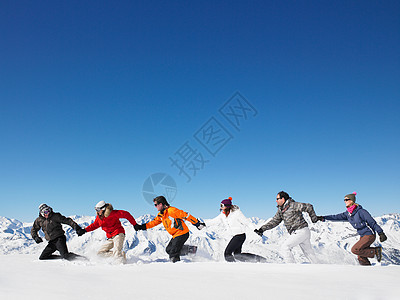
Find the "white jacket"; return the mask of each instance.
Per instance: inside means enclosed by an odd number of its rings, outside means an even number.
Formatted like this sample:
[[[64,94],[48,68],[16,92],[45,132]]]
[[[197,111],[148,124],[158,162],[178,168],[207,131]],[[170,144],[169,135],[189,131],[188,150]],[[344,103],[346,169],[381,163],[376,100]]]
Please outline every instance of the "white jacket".
[[[249,228],[250,226],[248,219],[246,218],[237,206],[236,205],[236,209],[230,212],[228,216],[226,216],[222,211],[221,213],[218,217],[223,223],[225,226],[227,230],[232,236],[244,233],[246,232],[246,228]]]

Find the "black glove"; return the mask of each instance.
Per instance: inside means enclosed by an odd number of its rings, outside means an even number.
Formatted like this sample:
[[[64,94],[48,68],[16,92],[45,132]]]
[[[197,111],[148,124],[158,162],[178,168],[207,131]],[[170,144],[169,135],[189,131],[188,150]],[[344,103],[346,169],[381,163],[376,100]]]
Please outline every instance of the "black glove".
[[[134,229],[137,231],[142,230],[146,230],[147,228],[146,229],[146,224],[140,224],[142,225],[137,224],[135,226],[134,224]]]
[[[380,233],[379,236],[380,242],[383,242],[387,240],[387,237],[384,232]]]
[[[34,238],[34,239],[37,244],[41,243],[42,241],[43,243],[43,239],[41,237],[37,236]]]
[[[78,236],[81,236],[86,233],[86,230],[78,226],[76,229],[76,232]]]
[[[322,216],[317,216],[317,221],[325,222],[324,221],[324,217]]]
[[[260,229],[255,229],[254,232],[260,236],[262,237],[263,235],[263,231]]]
[[[204,222],[200,222],[198,219],[198,222],[194,224],[194,226],[198,227],[196,228],[200,230],[204,228],[206,225]]]

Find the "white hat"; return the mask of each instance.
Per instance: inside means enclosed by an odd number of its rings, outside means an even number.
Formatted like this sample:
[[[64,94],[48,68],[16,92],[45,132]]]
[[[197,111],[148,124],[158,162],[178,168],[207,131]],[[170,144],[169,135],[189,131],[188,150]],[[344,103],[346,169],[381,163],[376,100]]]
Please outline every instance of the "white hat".
[[[48,207],[48,205],[44,203],[43,203],[41,204],[40,204],[38,208],[39,210],[40,211],[47,207]]]
[[[45,216],[45,212],[47,211],[47,213],[51,213],[53,211],[51,207],[46,204],[42,203],[43,204],[40,204],[38,208],[39,208],[39,211],[42,216]]]
[[[104,210],[106,205],[105,201],[101,200],[103,201],[100,201],[96,204],[95,209],[97,211]]]

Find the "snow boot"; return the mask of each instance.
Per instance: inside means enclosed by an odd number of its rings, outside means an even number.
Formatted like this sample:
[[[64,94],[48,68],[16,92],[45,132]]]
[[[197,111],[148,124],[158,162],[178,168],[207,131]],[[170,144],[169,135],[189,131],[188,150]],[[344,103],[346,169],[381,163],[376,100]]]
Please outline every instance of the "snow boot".
[[[187,245],[183,245],[183,246],[180,253],[181,256],[190,255],[195,255],[197,251],[197,246]]]
[[[382,247],[376,247],[375,250],[375,255],[378,262],[381,262],[382,258]]]

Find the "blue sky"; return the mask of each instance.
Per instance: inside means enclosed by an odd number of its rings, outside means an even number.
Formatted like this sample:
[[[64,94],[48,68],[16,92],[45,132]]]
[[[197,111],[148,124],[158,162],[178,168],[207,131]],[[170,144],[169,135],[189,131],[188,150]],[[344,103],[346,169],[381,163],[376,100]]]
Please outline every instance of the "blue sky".
[[[276,211],[275,196],[281,190],[286,190],[296,201],[312,203],[318,215],[344,211],[343,195],[358,191],[357,200],[374,215],[399,212],[400,177],[399,173],[400,101],[400,5],[398,1],[210,1],[191,3],[184,1],[84,1],[40,1],[2,1],[0,5],[0,31],[2,43],[0,50],[0,199],[3,207],[0,215],[30,222],[37,216],[37,206],[43,202],[66,215],[94,215],[93,207],[100,199],[112,203],[115,208],[129,210],[135,217],[156,211],[143,197],[143,183],[154,173],[166,174],[176,182],[177,193],[171,204],[202,218],[211,218],[218,214],[220,201],[230,195],[247,217],[270,218]],[[232,109],[231,120],[240,121],[235,128],[222,108]],[[190,178],[173,165],[171,159],[177,162]],[[157,185],[156,192],[163,190],[163,185]]]

